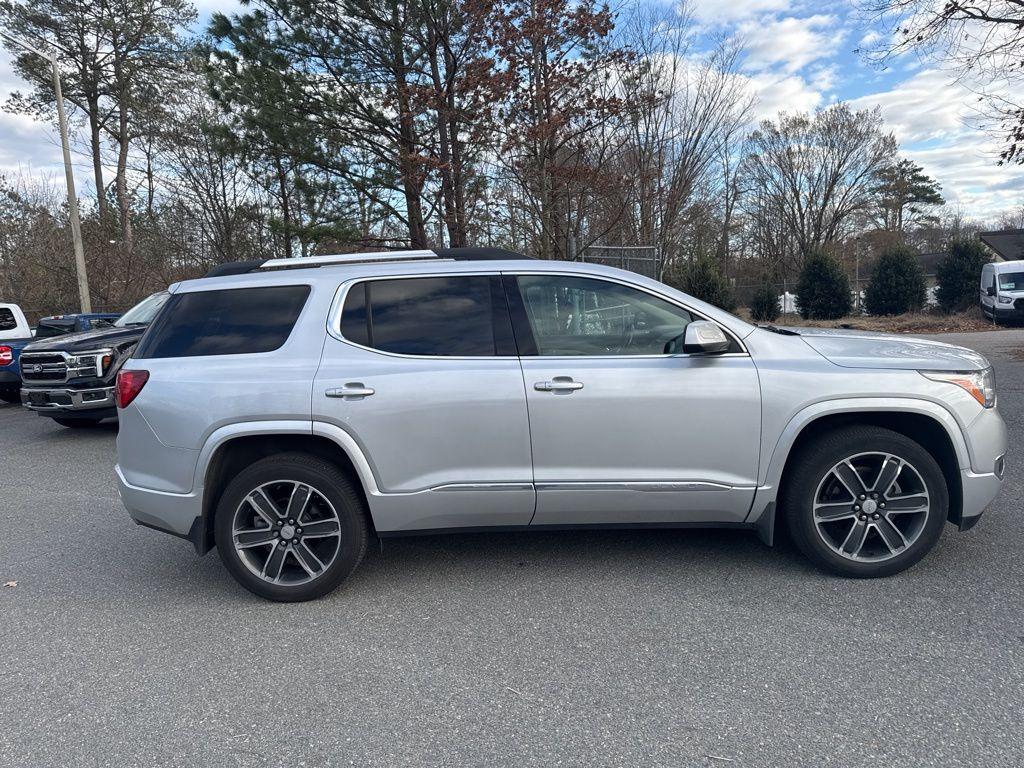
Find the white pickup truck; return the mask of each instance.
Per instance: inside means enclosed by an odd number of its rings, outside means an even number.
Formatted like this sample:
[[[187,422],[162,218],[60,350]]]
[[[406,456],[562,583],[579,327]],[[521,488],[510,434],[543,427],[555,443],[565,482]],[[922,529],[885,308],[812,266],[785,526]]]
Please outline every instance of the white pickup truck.
[[[18,363],[22,348],[33,340],[32,332],[24,313],[17,304],[0,303],[0,400],[12,403],[18,402],[21,379]]]
[[[23,312],[18,304],[0,303],[0,341],[12,339],[19,339],[30,338],[32,334],[31,329]]]

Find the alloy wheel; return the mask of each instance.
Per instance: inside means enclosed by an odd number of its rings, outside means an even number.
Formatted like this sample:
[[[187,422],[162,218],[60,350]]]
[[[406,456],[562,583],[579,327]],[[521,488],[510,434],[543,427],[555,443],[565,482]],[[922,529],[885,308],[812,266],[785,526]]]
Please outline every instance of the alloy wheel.
[[[813,504],[813,519],[815,531],[828,548],[845,559],[862,562],[881,562],[898,556],[914,544],[924,531],[930,511],[930,503],[927,487],[919,471],[911,463],[900,457],[886,452],[868,452],[852,455],[838,462],[824,475],[815,492]]]
[[[286,480],[262,484],[246,495],[236,510],[232,522],[232,543],[239,558],[250,571],[263,581],[280,586],[295,586],[311,582],[328,570],[336,558],[341,547],[341,524],[336,510],[324,494],[309,484]]]

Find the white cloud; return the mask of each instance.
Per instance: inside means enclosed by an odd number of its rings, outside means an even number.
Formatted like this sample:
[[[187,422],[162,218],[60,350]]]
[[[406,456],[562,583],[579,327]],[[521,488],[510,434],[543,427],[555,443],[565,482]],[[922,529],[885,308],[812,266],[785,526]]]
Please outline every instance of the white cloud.
[[[884,92],[864,96],[850,102],[851,106],[858,109],[880,107],[887,124],[893,131],[905,155],[920,165],[941,184],[947,201],[962,204],[973,216],[991,216],[1024,203],[1024,167],[995,165],[998,144],[976,126],[967,124],[966,119],[974,117],[971,107],[977,97],[969,87],[938,70],[921,70]]]
[[[725,2],[721,0],[690,0],[689,5],[695,19],[707,25],[724,25],[738,22],[770,12],[783,12],[788,10],[796,4],[791,0],[733,0]]]
[[[862,36],[859,42],[859,46],[862,48],[867,48],[873,45],[882,39],[883,35],[876,30],[870,30]]]
[[[786,72],[791,74],[820,59],[834,56],[845,35],[838,18],[832,15],[818,14],[802,18],[790,17],[768,21],[754,20],[744,22],[738,26],[738,31],[746,43],[747,57],[745,63],[747,67],[757,70],[779,66]]]
[[[965,105],[971,101],[973,94],[966,86],[952,80],[948,74],[935,70],[923,70],[899,83],[890,90],[864,96],[850,101],[851,106],[858,109],[881,107],[883,116],[902,144],[944,139],[962,132]]]
[[[832,90],[835,86],[838,80],[838,68],[834,65],[829,65],[814,69],[810,74],[810,81],[812,86],[818,91],[827,92]]]
[[[823,102],[823,94],[801,77],[794,75],[783,75],[768,73],[760,73],[747,77],[749,86],[756,95],[757,100],[752,115],[755,120],[775,119],[779,112],[811,112]]]

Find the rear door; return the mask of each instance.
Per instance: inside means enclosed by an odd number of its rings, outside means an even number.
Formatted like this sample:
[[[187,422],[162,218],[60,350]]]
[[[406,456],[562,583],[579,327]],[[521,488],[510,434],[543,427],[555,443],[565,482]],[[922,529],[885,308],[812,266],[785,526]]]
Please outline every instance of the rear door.
[[[752,502],[757,476],[760,428],[760,391],[757,373],[750,358],[735,339],[731,353],[707,356],[668,353],[694,316],[686,309],[636,287],[604,279],[571,275],[535,274],[506,279],[519,339],[528,400],[537,501],[533,524],[617,524],[743,521]]]
[[[369,460],[381,494],[371,501],[378,530],[398,530],[529,524],[534,508],[528,415],[521,368],[516,354],[509,315],[499,276],[470,274],[366,279],[342,285],[339,316],[333,319],[313,391],[313,419],[338,425],[353,437]]]

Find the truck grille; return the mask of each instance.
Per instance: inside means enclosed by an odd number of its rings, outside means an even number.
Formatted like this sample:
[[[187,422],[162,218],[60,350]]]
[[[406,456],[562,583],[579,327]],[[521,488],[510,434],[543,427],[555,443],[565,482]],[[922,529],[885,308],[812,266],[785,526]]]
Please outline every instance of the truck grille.
[[[62,352],[44,352],[22,353],[20,360],[22,379],[25,384],[41,384],[64,383],[84,377],[101,378],[108,365],[112,362],[112,349],[103,349],[74,354]]]
[[[40,353],[22,354],[20,361],[21,372],[23,381],[28,382],[63,382],[67,380],[68,366],[66,361],[62,354]]]

